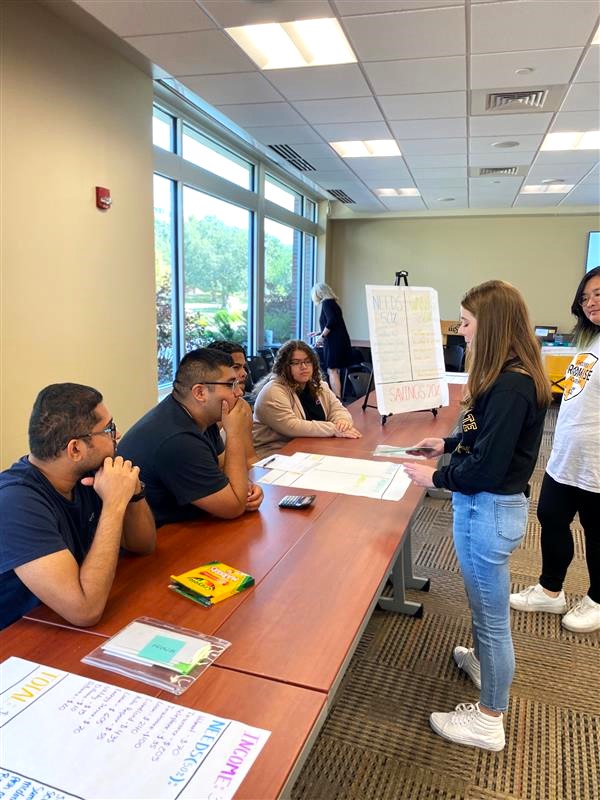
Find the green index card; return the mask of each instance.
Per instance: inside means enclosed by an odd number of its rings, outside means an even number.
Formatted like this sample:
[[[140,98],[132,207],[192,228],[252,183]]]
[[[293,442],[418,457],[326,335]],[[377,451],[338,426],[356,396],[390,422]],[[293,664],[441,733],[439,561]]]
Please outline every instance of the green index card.
[[[170,663],[177,653],[185,646],[185,642],[177,639],[161,635],[157,635],[150,640],[137,654],[141,657],[157,663],[164,664]]]

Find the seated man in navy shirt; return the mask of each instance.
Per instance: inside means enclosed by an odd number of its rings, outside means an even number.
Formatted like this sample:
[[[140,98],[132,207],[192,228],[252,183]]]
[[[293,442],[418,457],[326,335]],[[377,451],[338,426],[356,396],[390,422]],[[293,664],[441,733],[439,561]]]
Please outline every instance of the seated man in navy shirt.
[[[29,422],[30,455],[24,457],[0,474],[0,629],[15,621],[41,601],[74,625],[93,626],[101,617],[113,581],[120,547],[139,553],[150,553],[154,550],[156,533],[153,517],[145,500],[138,468],[116,454],[117,429],[100,393],[93,388],[77,384],[52,384],[39,392]]]
[[[140,466],[142,479],[145,483],[148,500],[158,527],[169,522],[200,518],[206,512],[220,518],[232,519],[247,511],[257,510],[264,497],[261,488],[249,482],[247,445],[252,424],[252,413],[247,403],[242,399],[243,387],[236,377],[230,355],[215,349],[200,348],[186,354],[178,367],[172,393],[137,422],[124,436],[119,446],[119,453]],[[226,435],[225,445],[219,433],[217,422],[221,422]]]

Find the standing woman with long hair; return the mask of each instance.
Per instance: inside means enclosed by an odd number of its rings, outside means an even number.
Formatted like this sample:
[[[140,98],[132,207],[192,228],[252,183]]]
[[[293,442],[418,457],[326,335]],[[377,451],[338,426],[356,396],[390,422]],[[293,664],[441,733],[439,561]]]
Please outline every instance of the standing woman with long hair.
[[[338,298],[330,286],[324,283],[316,283],[311,290],[312,301],[316,305],[321,304],[321,310],[319,320],[320,332],[313,332],[310,336],[317,336],[315,346],[324,348],[324,364],[327,370],[330,386],[336,396],[341,399],[342,390],[340,374],[340,369],[349,366],[352,362],[352,350],[350,338],[346,327],[341,309],[338,302]]]
[[[535,466],[543,430],[545,412],[551,400],[550,386],[542,365],[540,352],[523,298],[513,285],[494,279],[470,289],[462,299],[460,332],[467,342],[469,379],[467,384],[461,435],[449,439],[427,438],[418,443],[415,448],[432,448],[428,456],[452,453],[449,465],[437,469],[416,463],[404,465],[407,473],[420,486],[446,488],[452,491],[454,543],[472,615],[473,648],[457,646],[452,654],[458,667],[466,672],[480,692],[480,702],[459,704],[454,712],[430,714],[430,723],[435,733],[457,743],[498,751],[506,745],[502,714],[507,710],[515,663],[510,626],[509,599],[510,586],[509,557],[525,534],[528,511],[528,482]]]
[[[588,592],[562,619],[562,626],[576,632],[600,631],[600,320],[600,266],[585,274],[576,291],[571,310],[577,321],[573,333],[577,352],[567,370],[565,388],[557,421],[552,450],[542,485],[537,512],[541,527],[542,572],[538,583],[510,596],[511,607],[522,611],[542,611],[563,614],[567,607],[562,586],[574,554],[574,546],[570,526],[577,512],[583,529],[586,545],[586,557],[590,580]]]

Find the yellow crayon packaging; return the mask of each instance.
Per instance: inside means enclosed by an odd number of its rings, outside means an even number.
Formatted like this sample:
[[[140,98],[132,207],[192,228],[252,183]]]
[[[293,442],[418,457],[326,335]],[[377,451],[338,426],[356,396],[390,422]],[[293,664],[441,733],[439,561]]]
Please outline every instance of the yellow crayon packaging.
[[[215,561],[208,563],[176,576],[172,575],[170,588],[174,591],[205,606],[210,606],[236,594],[254,585],[255,581],[253,577],[224,563]]]

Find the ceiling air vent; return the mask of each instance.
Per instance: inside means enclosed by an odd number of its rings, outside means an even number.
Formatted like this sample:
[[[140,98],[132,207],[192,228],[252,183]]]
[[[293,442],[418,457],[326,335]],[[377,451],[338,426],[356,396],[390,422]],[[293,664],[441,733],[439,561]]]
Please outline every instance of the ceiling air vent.
[[[273,145],[269,145],[269,147],[294,167],[300,171],[314,171],[316,168],[307,161],[289,145],[281,144],[277,144]]]
[[[515,166],[516,167],[503,167],[481,168],[477,171],[480,176],[515,176],[519,174],[519,168]]]
[[[519,108],[542,109],[548,95],[548,89],[537,90],[502,92],[491,93],[487,95],[486,104],[486,110],[490,111],[498,109]]]
[[[336,199],[341,202],[347,204],[353,204],[356,202],[346,194],[343,190],[339,189],[327,189],[326,191]]]

